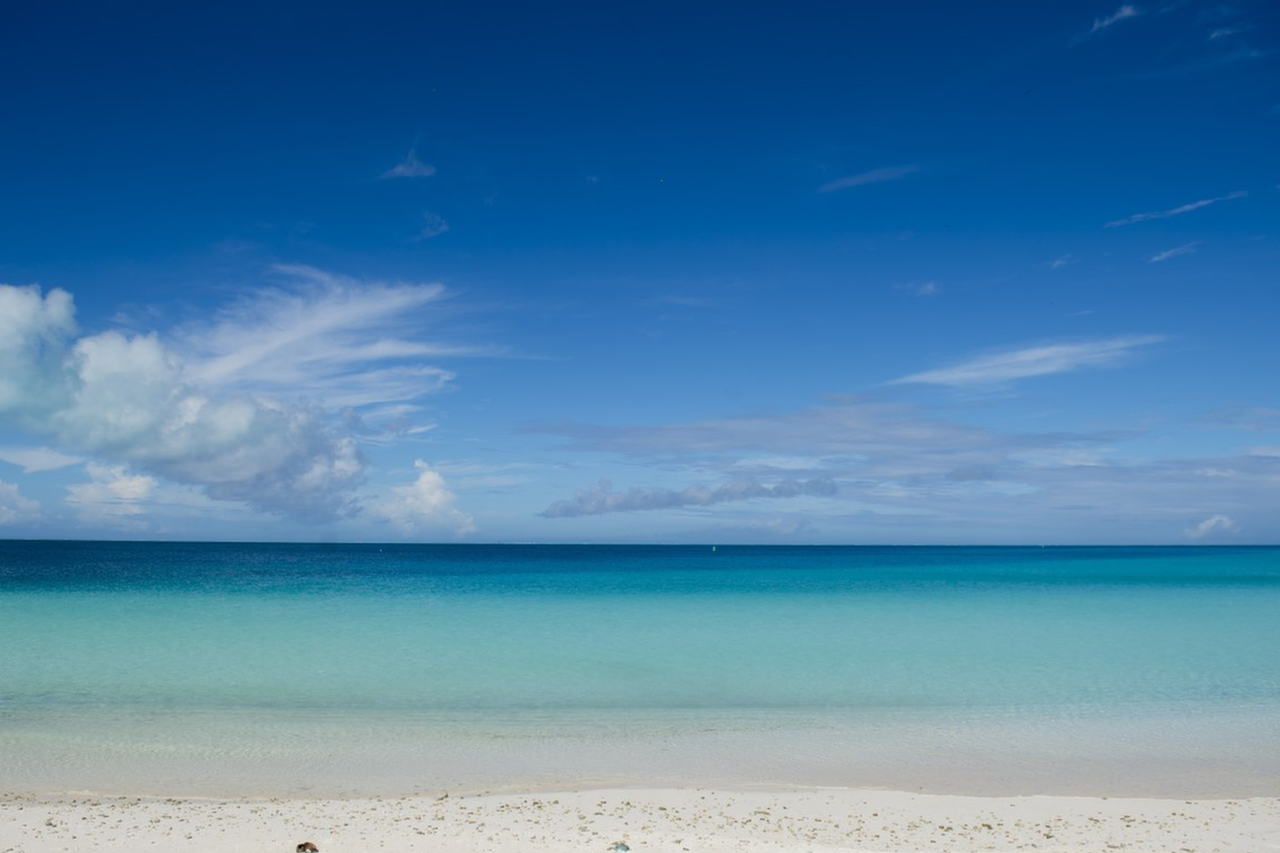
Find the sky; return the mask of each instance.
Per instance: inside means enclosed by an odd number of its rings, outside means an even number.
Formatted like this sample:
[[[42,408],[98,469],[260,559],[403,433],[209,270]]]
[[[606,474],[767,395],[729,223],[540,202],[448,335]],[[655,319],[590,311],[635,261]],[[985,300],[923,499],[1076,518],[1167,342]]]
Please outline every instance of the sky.
[[[951,544],[1280,544],[1280,10],[1271,0],[738,2],[494,3],[379,2],[53,3],[7,8],[0,44],[0,538],[340,541]]]

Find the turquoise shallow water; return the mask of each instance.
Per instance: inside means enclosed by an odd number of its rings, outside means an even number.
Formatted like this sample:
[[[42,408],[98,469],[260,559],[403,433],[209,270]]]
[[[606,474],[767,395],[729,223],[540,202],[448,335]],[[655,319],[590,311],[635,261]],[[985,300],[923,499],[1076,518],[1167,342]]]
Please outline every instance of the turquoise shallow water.
[[[1280,787],[1280,549],[797,548],[542,546],[352,546],[0,542],[0,783],[9,787],[230,791],[384,790],[639,781],[882,785],[952,789],[1093,790],[1107,782],[1143,793],[1191,783],[1232,794]]]

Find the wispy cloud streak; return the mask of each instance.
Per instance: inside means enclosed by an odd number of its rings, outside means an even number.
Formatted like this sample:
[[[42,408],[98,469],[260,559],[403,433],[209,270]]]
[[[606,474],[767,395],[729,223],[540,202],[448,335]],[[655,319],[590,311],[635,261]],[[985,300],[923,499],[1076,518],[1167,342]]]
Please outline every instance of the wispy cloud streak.
[[[642,510],[676,524],[707,524],[695,536],[709,537],[708,531],[805,518],[812,535],[832,541],[848,541],[851,528],[870,540],[910,534],[918,541],[988,541],[994,528],[1005,541],[1030,541],[1047,535],[1063,541],[1163,541],[1193,534],[1203,525],[1205,537],[1229,534],[1226,522],[1211,520],[1216,513],[1251,533],[1274,521],[1265,515],[1280,477],[1280,448],[1261,446],[1241,455],[1205,458],[1149,458],[1147,427],[1014,434],[937,419],[915,407],[851,398],[805,410],[771,415],[660,425],[595,427],[566,424],[547,430],[571,439],[575,450],[619,455],[668,471],[686,471],[688,482],[776,483],[783,477],[838,486],[834,495],[815,499],[711,502],[712,487],[616,489],[604,481],[548,508],[540,515],[558,528],[568,519]],[[1133,439],[1142,443],[1138,456],[1128,456],[1123,447]],[[1249,420],[1272,418],[1273,413],[1243,413]]]
[[[436,168],[432,165],[421,162],[414,151],[410,151],[405,160],[388,170],[382,173],[380,177],[384,179],[398,178],[428,177],[436,173]]]
[[[1155,219],[1165,219],[1191,212],[1225,200],[1232,200],[1244,197],[1249,194],[1245,191],[1235,191],[1223,196],[1200,200],[1179,206],[1170,210],[1140,213],[1122,219],[1106,222],[1105,227],[1117,227]]]
[[[1080,369],[1109,366],[1129,356],[1136,348],[1166,340],[1160,335],[1134,335],[1094,341],[1050,344],[1000,352],[978,357],[949,367],[912,374],[893,381],[888,384],[932,384],[956,387],[999,385],[1021,379],[1070,372]]]
[[[789,498],[803,496],[831,496],[837,493],[837,485],[830,478],[816,478],[804,481],[788,479],[774,486],[766,486],[753,481],[732,481],[713,490],[702,486],[694,485],[681,490],[632,488],[624,492],[614,492],[609,480],[602,480],[587,490],[578,490],[573,499],[555,502],[540,515],[547,518],[570,517],[632,511],[666,509],[688,506],[703,506],[759,498]]]
[[[1196,248],[1203,241],[1196,241],[1152,255],[1148,260],[1152,263],[1157,263],[1182,255],[1194,252]]]
[[[918,171],[920,167],[913,165],[905,165],[903,166],[878,168],[832,181],[819,187],[817,192],[826,193],[868,184],[894,180]]]
[[[84,461],[82,457],[68,455],[47,447],[0,447],[0,459],[21,467],[24,473],[28,473],[58,470]]]
[[[347,405],[384,404],[416,398],[436,389],[453,374],[422,363],[426,358],[494,354],[486,350],[422,340],[421,330],[432,321],[428,311],[447,299],[442,284],[368,282],[299,265],[281,265],[274,268],[288,286],[250,292],[214,317],[213,322],[185,327],[175,334],[187,381],[274,396],[304,397],[333,404],[339,398]]]
[[[439,215],[429,211],[425,211],[423,217],[423,225],[419,235],[418,239],[423,240],[431,239],[444,233],[450,230],[449,224]]]
[[[1213,30],[1207,38],[1211,41],[1228,37],[1242,32],[1245,28],[1241,26],[1231,26]]]
[[[926,281],[899,285],[895,285],[895,289],[905,291],[916,296],[924,297],[937,296],[941,291],[940,286],[934,281]]]
[[[1091,34],[1104,30],[1114,25],[1119,22],[1130,18],[1137,17],[1140,13],[1138,9],[1132,4],[1126,4],[1121,6],[1112,14],[1104,18],[1096,18],[1090,31]]]

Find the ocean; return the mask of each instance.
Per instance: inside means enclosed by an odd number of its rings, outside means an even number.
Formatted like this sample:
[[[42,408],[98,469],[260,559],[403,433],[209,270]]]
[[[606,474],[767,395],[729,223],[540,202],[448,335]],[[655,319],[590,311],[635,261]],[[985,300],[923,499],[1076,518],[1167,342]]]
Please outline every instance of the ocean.
[[[972,793],[1050,793],[1181,796],[1280,795],[1280,548],[1085,548],[235,544],[0,541],[0,790],[126,794],[324,796],[635,785],[839,785]]]

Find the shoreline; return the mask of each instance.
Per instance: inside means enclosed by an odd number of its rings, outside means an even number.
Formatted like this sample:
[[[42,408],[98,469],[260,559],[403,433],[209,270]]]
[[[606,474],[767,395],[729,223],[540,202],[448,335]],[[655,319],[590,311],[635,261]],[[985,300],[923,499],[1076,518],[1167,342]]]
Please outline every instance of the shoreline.
[[[0,853],[62,853],[90,845],[98,853],[127,853],[195,846],[226,853],[285,853],[310,840],[324,853],[389,850],[464,853],[581,851],[607,853],[620,842],[632,853],[788,853],[795,851],[1101,851],[1132,853],[1261,853],[1280,850],[1280,773],[1276,773],[1275,714],[1236,711],[1188,721],[1183,715],[1097,721],[1000,718],[1000,725],[918,725],[900,718],[882,727],[731,727],[708,731],[684,725],[636,731],[632,716],[590,736],[581,729],[482,729],[465,737],[444,737],[436,727],[356,732],[348,726],[309,728],[291,714],[276,721],[293,739],[264,735],[249,739],[223,715],[201,715],[177,729],[157,725],[158,717],[132,718],[124,729],[85,729],[78,714],[51,728],[47,717],[25,739],[0,741]]]
[[[1122,849],[1128,851],[1209,851],[1249,853],[1280,849],[1280,798],[1177,799],[1038,796],[980,797],[847,788],[772,788],[768,789],[618,787],[539,792],[337,799],[105,797],[83,794],[44,795],[0,794],[0,852],[49,853],[85,846],[108,853],[187,846],[238,853],[290,850],[308,840],[325,853],[386,849],[468,851],[519,849],[523,851],[610,850],[618,843],[637,853],[649,851],[793,851],[797,850],[930,851]]]
[[[1011,715],[970,719],[958,714],[866,719],[826,725],[768,714],[755,721],[622,715],[589,727],[539,720],[513,725],[488,724],[462,728],[416,718],[309,718],[291,714],[161,714],[104,716],[92,709],[82,713],[0,713],[0,790],[42,794],[89,790],[103,796],[126,795],[233,798],[328,798],[428,796],[448,791],[526,792],[637,787],[735,789],[774,787],[891,790],[944,795],[997,796],[1025,795],[1215,799],[1280,796],[1280,754],[1259,745],[1278,743],[1280,716],[1268,705],[1193,715],[1174,713],[1089,719]]]

